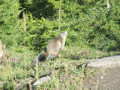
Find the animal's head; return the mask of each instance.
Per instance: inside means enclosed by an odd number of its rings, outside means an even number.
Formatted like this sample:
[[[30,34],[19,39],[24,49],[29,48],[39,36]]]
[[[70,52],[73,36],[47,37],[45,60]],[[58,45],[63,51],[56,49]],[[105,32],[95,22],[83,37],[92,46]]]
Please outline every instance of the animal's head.
[[[62,38],[67,36],[68,35],[68,31],[64,31],[66,32],[62,32],[60,35]]]

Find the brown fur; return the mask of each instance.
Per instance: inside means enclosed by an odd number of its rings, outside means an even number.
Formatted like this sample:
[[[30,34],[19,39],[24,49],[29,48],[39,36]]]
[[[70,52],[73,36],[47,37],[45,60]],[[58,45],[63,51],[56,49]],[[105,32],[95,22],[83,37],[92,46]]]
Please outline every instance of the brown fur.
[[[57,37],[51,40],[48,44],[46,48],[46,52],[42,54],[41,53],[38,57],[38,59],[40,62],[43,61],[50,59],[53,59],[58,56],[59,51],[64,49],[66,37],[67,37],[68,33],[66,30],[65,32],[63,32]],[[34,60],[33,63],[36,63],[36,60]]]

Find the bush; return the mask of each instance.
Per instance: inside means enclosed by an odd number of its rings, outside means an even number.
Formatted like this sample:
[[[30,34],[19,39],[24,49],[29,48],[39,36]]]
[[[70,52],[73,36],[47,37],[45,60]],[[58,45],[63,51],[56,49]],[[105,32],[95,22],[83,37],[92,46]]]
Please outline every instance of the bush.
[[[19,15],[21,11],[19,9],[19,2],[14,0],[1,0],[0,3],[1,4],[0,7],[1,8],[0,11],[1,15],[0,13],[0,39],[2,39],[2,40],[6,45],[7,46],[16,46],[22,43],[24,39],[24,32],[22,26],[23,28],[22,20],[19,19]]]

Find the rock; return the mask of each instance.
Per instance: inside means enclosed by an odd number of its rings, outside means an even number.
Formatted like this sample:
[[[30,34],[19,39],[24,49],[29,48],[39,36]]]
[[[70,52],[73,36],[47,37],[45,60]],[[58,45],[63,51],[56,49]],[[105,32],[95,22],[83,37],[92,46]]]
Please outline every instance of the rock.
[[[3,68],[2,64],[1,66],[0,64],[0,68]]]
[[[45,82],[50,80],[52,78],[49,76],[44,76],[46,77],[42,77],[37,80],[33,85],[34,86],[41,85]]]
[[[86,67],[99,68],[103,68],[103,69],[107,68],[111,68],[120,66],[120,55],[115,56],[107,57],[99,59],[92,61],[91,61],[87,63]]]
[[[5,54],[6,54],[5,49],[5,44],[4,46],[0,40],[0,64],[3,60],[4,62]]]

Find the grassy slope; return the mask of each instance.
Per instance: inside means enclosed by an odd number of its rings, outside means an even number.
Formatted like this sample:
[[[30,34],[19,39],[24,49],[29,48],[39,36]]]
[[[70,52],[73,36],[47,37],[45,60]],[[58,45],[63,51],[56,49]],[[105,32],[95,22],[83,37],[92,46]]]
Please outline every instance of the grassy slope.
[[[46,74],[47,73],[52,72],[51,77],[53,78],[48,83],[44,83],[41,87],[38,88],[42,88],[46,89],[49,88],[54,89],[52,88],[59,89],[64,89],[68,90],[71,89],[75,89],[82,88],[83,80],[88,77],[89,77],[95,73],[95,71],[91,69],[87,69],[82,67],[82,64],[92,59],[94,59],[98,58],[113,55],[118,53],[116,52],[112,52],[106,53],[108,52],[102,52],[98,50],[88,48],[84,49],[82,49],[78,46],[66,47],[61,53],[60,57],[55,59],[56,60],[50,60],[43,63],[38,67],[38,77],[39,77]],[[14,86],[15,86],[17,81],[28,78],[31,76],[37,77],[36,76],[36,67],[31,67],[31,62],[37,55],[38,54],[24,47],[19,47],[18,49],[14,48],[11,49],[10,48],[8,57],[7,62],[3,63],[5,64],[4,68],[1,68],[0,71],[0,81],[2,82],[6,81]],[[8,63],[8,61],[11,61],[18,60],[17,63]],[[9,88],[12,86],[7,85],[7,88]],[[17,56],[17,60],[16,58]]]

